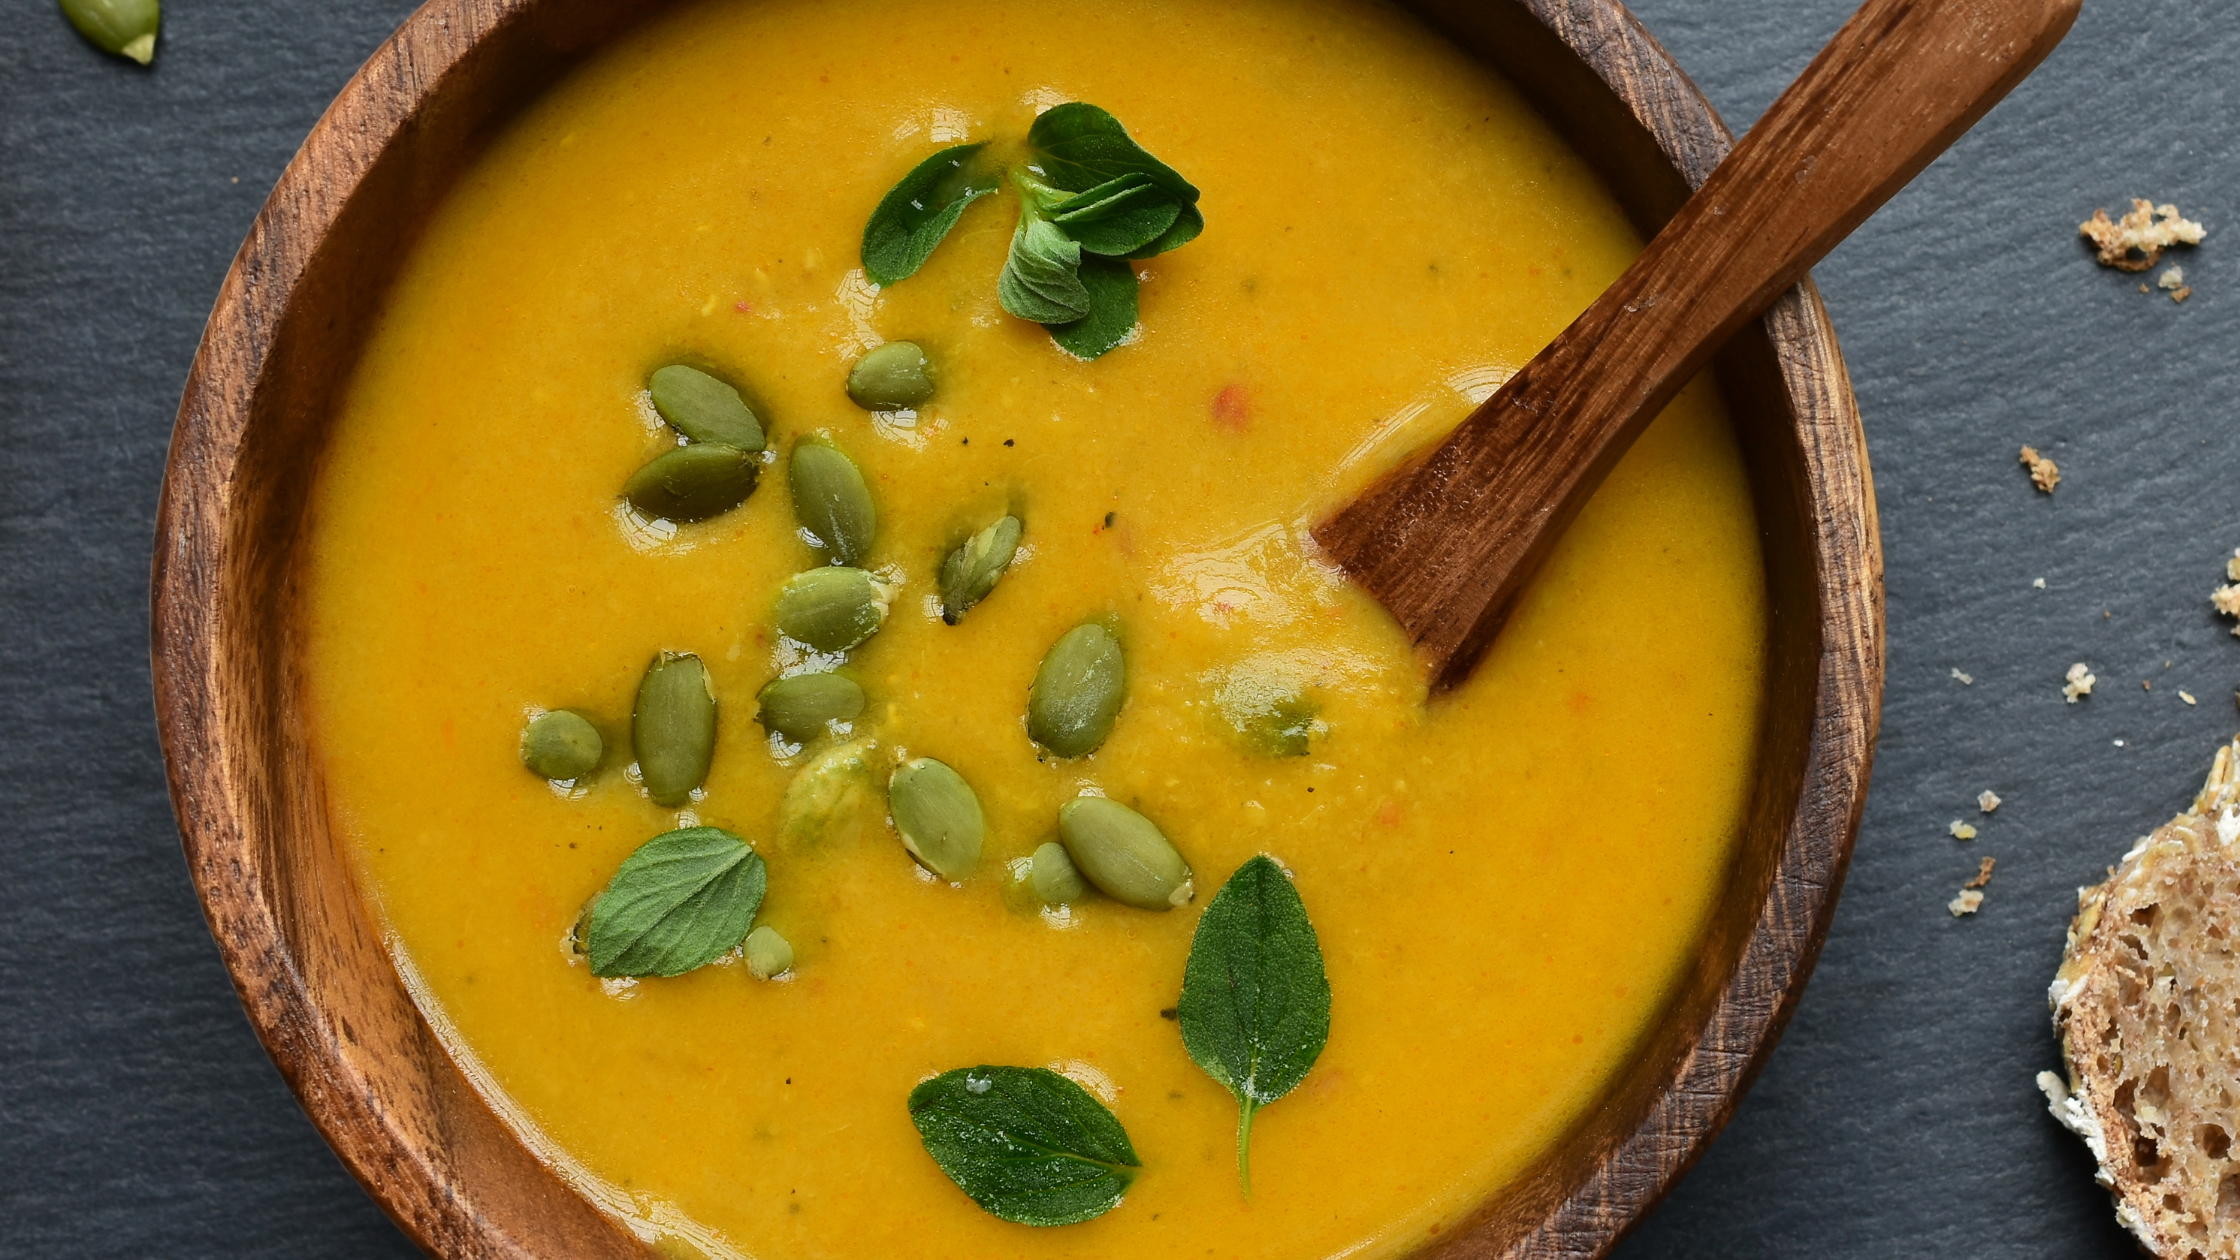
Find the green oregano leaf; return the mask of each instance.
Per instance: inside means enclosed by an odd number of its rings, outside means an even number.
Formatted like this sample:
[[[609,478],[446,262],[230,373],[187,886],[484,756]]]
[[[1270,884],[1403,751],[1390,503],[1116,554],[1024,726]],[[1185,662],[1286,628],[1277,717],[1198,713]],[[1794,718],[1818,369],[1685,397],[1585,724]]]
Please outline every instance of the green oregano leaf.
[[[1029,160],[1007,172],[1019,200],[1019,219],[996,290],[1003,309],[1018,317],[1045,324],[1059,347],[1083,359],[1095,359],[1125,341],[1138,322],[1137,277],[1120,259],[1146,259],[1189,242],[1205,227],[1197,188],[1139,146],[1110,113],[1081,101],[1046,110],[1029,128]],[[975,162],[982,144],[946,148],[921,162],[882,200],[865,230],[861,257],[868,277],[889,286],[916,272],[973,200],[993,190]]]
[[[651,839],[626,858],[592,910],[585,938],[592,973],[599,976],[674,976],[705,965],[740,944],[750,929],[767,886],[765,861],[741,838],[720,828],[704,826],[671,831]]]
[[[1024,206],[998,286],[998,297],[1005,310],[1018,317],[1043,323],[1064,323],[1085,318],[1091,311],[1091,299],[1079,276],[1081,247],[1032,209]]]
[[[1148,244],[1129,253],[1127,257],[1140,259],[1152,257],[1184,245],[1200,234],[1204,226],[1203,214],[1194,203],[1181,206],[1177,217],[1166,231]]]
[[[1073,192],[1084,192],[1128,174],[1140,174],[1167,191],[1179,204],[1195,204],[1200,192],[1178,173],[1140,147],[1109,112],[1084,102],[1069,102],[1041,113],[1029,130],[1029,144],[1047,182]]]
[[[1263,854],[1242,865],[1212,899],[1196,928],[1177,1015],[1187,1050],[1196,1063],[1237,1098],[1239,1104],[1238,1159],[1240,1181],[1249,1196],[1249,1148],[1252,1120],[1257,1109],[1286,1095],[1304,1079],[1327,1041],[1330,1019],[1330,990],[1318,941],[1300,897],[1281,867]]]
[[[1158,240],[1172,226],[1184,208],[1165,190],[1140,173],[1131,173],[1053,205],[1049,218],[1090,253],[1121,258]]]
[[[994,183],[976,181],[972,160],[983,144],[957,145],[937,152],[914,168],[882,199],[866,225],[860,254],[867,277],[883,287],[913,275],[931,254],[972,201],[995,190]]]
[[[1118,1205],[1141,1165],[1123,1127],[1111,1111],[1075,1082],[1049,1069],[983,1065],[950,1071],[918,1084],[907,1103],[926,1150],[953,1181],[983,1209],[1004,1220],[1032,1226],[1066,1225],[1092,1219]]]
[[[1088,315],[1074,322],[1045,325],[1059,346],[1083,360],[1094,359],[1119,345],[1134,329],[1138,320],[1138,279],[1129,264],[1121,259],[1092,256],[1082,258],[1078,275],[1091,304]]]

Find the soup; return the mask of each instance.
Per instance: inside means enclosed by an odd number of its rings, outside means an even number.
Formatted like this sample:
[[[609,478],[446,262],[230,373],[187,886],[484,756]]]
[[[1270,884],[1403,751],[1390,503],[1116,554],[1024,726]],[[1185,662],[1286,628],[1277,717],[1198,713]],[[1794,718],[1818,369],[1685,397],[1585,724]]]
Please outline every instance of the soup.
[[[1753,767],[1766,631],[1762,567],[1742,461],[1716,389],[1700,380],[1667,409],[1594,498],[1472,678],[1434,698],[1390,617],[1315,556],[1307,526],[1458,421],[1609,284],[1641,246],[1606,189],[1504,83],[1396,10],[1358,0],[764,2],[684,5],[603,51],[513,123],[440,204],[381,307],[316,486],[305,600],[310,698],[330,807],[414,998],[492,1103],[561,1174],[667,1254],[759,1257],[1384,1256],[1424,1245],[1546,1154],[1601,1097],[1678,984],[1734,858]],[[1110,353],[1083,360],[998,300],[1018,204],[1005,193],[975,201],[913,277],[879,287],[858,261],[867,216],[928,154],[970,140],[1015,147],[1043,110],[1092,101],[1201,190],[1202,236],[1138,264],[1140,324]],[[1282,863],[1312,919],[1331,991],[1328,1040],[1298,1088],[1254,1118],[1249,1195],[1237,1177],[1237,1102],[1190,1057],[1175,1013],[1196,926],[1217,887],[1259,853]],[[1032,1229],[981,1211],[928,1155],[906,1102],[920,1081],[980,1063],[1057,1068],[1123,1123],[1143,1167],[1116,1208],[1081,1224]],[[675,978],[596,977],[579,949],[581,912],[649,838],[688,825],[725,828],[768,864],[758,922],[791,942],[791,969],[761,980],[736,952]],[[804,440],[842,450],[863,473],[879,518],[865,566],[897,584],[882,628],[845,657],[867,705],[845,730],[794,744],[759,723],[755,695],[778,674],[823,666],[775,628],[780,588],[828,558],[805,543],[785,474]],[[770,435],[761,483],[740,506],[692,525],[647,518],[618,497],[636,470],[679,443],[646,393],[653,371],[681,361],[740,386]],[[1042,905],[1024,867],[1084,792],[1127,804],[1157,825],[1191,867],[1196,897],[1164,913],[1094,895]],[[690,800],[656,806],[632,765],[631,710],[650,659],[693,653],[717,698],[714,759]],[[1109,626],[1125,655],[1125,705],[1093,753],[1067,759],[1035,745],[1022,718],[1045,653],[1080,624]],[[962,878],[937,878],[897,839],[880,785],[921,756],[956,768],[985,812],[984,851]],[[985,600],[948,625],[937,575],[958,541],[1007,513],[1024,526],[1018,554]],[[561,708],[590,717],[607,747],[597,772],[557,785],[523,769],[524,719]],[[868,413],[844,389],[862,355],[900,338],[924,347],[938,390],[920,407]],[[805,831],[785,805],[789,784],[844,740],[876,768],[870,797]],[[1303,755],[1277,755],[1237,731],[1275,693],[1311,698]]]

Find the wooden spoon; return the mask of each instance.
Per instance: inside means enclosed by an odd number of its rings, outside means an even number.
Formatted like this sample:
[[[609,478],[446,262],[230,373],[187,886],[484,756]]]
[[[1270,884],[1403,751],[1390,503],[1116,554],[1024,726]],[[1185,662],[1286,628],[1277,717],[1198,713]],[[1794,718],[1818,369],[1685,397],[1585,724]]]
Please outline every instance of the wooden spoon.
[[[1322,549],[1396,616],[1427,663],[1435,691],[1466,678],[1545,557],[1640,431],[1738,328],[1767,309],[1817,261],[2010,91],[2066,35],[2082,0],[1868,0],[1612,286],[1428,456],[1389,474],[1312,532]]]

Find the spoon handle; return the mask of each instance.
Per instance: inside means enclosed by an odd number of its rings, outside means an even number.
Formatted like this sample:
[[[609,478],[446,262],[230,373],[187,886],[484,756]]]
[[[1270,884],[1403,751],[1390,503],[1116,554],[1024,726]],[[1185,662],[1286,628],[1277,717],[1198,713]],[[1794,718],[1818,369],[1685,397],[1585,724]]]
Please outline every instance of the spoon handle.
[[[1387,476],[1313,531],[1323,549],[1400,620],[1428,666],[1434,689],[1450,688],[1468,674],[1545,556],[1642,429],[1738,328],[1761,314],[1807,270],[2011,90],[2066,35],[2082,0],[1868,0],[1612,286],[1428,456]]]

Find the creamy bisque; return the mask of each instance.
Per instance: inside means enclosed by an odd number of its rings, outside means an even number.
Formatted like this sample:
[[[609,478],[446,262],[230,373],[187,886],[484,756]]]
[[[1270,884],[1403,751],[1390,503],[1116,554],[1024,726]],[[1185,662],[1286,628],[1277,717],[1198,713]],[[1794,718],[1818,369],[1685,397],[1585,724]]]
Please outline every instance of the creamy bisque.
[[[1640,246],[1609,195],[1506,85],[1396,11],[1363,3],[775,0],[687,6],[601,54],[518,120],[447,198],[384,301],[316,492],[307,604],[310,688],[330,799],[405,976],[456,1054],[531,1142],[582,1188],[674,1254],[810,1257],[1382,1257],[1422,1245],[1544,1154],[1595,1102],[1673,992],[1732,863],[1753,766],[1766,616],[1756,531],[1739,454],[1715,391],[1699,382],[1659,419],[1594,499],[1472,680],[1433,701],[1390,618],[1312,558],[1305,527],[1463,415],[1609,284]],[[1085,364],[995,302],[1015,203],[982,200],[917,276],[879,292],[858,271],[859,234],[884,190],[939,144],[1021,138],[1038,108],[1077,98],[1102,106],[1203,191],[1204,235],[1145,264],[1138,339]],[[780,838],[779,799],[797,765],[755,723],[755,692],[788,663],[770,623],[778,586],[818,560],[797,534],[783,473],[793,440],[822,433],[865,468],[881,514],[872,560],[907,581],[884,630],[851,656],[882,767],[904,752],[954,765],[988,811],[989,848],[973,878],[938,883],[908,858],[875,796],[853,823],[796,843]],[[1256,1118],[1251,1200],[1238,1191],[1234,1100],[1191,1062],[1172,1019],[1194,924],[1215,887],[1261,851],[1290,868],[1319,933],[1334,996],[1330,1041],[1305,1084]],[[904,1101],[921,1078],[974,1064],[1057,1065],[1108,1098],[1145,1165],[1122,1205],[1088,1224],[1033,1230],[979,1211],[921,1148]],[[730,828],[768,858],[762,914],[797,950],[791,977],[764,983],[730,960],[678,978],[601,982],[562,943],[576,915],[635,847],[686,819]],[[620,510],[622,482],[672,441],[643,395],[651,370],[683,359],[739,382],[772,432],[773,461],[745,506],[698,526],[644,525]],[[1093,786],[1160,824],[1197,872],[1198,901],[1165,915],[1097,899],[1044,915],[1011,890],[1006,866],[1052,835],[1057,806]],[[661,649],[700,654],[721,702],[714,772],[685,813],[652,806],[626,772],[632,693]],[[1039,761],[1021,723],[1029,682],[1051,642],[1092,616],[1123,627],[1128,697],[1111,740],[1083,761]],[[1007,509],[1025,521],[1025,550],[990,598],[950,628],[931,601],[942,555]],[[870,345],[902,337],[926,346],[941,393],[914,416],[872,418],[844,396],[847,366]],[[1229,734],[1223,706],[1280,683],[1308,684],[1329,730],[1303,759],[1259,756]],[[606,734],[605,767],[573,795],[525,772],[515,747],[536,707],[580,709]]]

